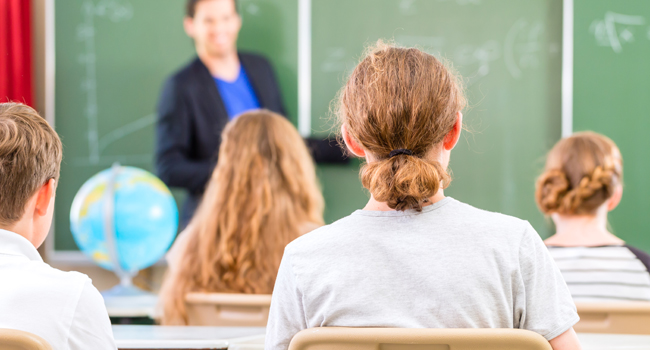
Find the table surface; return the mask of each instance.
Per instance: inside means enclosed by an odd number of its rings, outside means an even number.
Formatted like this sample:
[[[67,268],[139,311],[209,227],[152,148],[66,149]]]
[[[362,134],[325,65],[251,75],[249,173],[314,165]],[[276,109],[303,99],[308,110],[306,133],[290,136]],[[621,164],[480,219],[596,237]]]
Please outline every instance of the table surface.
[[[209,327],[187,326],[157,326],[135,325],[113,325],[113,331],[117,347],[121,349],[184,349],[219,348],[233,350],[263,350],[265,327]],[[603,334],[589,333],[579,333],[578,335],[584,350],[636,350],[643,349],[650,350],[650,335]]]
[[[112,325],[116,345],[120,349],[200,349],[210,348],[225,349],[231,344],[237,342],[246,342],[251,339],[263,338],[265,331],[265,327],[210,327],[188,326],[159,326],[137,325]]]

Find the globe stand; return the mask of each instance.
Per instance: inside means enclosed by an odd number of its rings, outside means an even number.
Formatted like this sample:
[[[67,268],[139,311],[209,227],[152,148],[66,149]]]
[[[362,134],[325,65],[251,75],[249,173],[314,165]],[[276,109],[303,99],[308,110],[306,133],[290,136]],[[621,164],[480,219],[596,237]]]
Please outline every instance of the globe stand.
[[[153,314],[157,301],[157,297],[154,293],[147,292],[137,287],[133,283],[133,278],[139,271],[127,271],[122,268],[117,247],[114,220],[115,188],[116,179],[121,169],[120,163],[114,163],[111,169],[111,173],[103,199],[104,209],[104,231],[110,257],[113,264],[113,271],[120,279],[120,283],[114,287],[101,293],[104,298],[105,303],[108,313],[111,317],[118,317],[123,318],[147,316],[153,318]]]

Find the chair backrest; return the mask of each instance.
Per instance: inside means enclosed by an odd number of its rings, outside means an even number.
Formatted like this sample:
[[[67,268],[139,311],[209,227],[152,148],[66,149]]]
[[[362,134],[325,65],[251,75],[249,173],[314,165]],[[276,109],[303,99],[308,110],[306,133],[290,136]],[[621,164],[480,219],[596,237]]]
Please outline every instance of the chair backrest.
[[[531,331],[516,329],[416,329],[394,328],[352,328],[324,327],[304,330],[295,335],[290,343],[289,350],[475,350],[479,349],[490,350],[513,350],[517,349],[538,350],[552,350],[550,344],[540,335]]]
[[[19,330],[0,328],[0,349],[5,350],[53,350],[49,343],[39,336],[31,333]]]
[[[221,326],[244,327],[251,326],[264,327],[267,323],[271,299],[271,295],[241,294],[217,293],[188,293],[185,298],[187,309],[189,325],[198,326]]]
[[[576,303],[578,313],[580,317],[580,321],[574,326],[575,332],[594,333],[635,334],[650,334],[650,302],[621,302],[611,303]]]

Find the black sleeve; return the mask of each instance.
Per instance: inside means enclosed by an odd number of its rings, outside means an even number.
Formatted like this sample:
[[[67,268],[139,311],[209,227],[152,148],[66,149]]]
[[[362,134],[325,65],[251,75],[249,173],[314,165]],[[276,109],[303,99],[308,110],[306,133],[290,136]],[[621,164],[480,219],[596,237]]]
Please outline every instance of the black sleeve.
[[[639,249],[628,245],[626,243],[625,247],[629,249],[644,265],[645,266],[647,271],[650,272],[650,255]]]
[[[203,191],[217,159],[204,161],[189,159],[192,133],[191,127],[192,123],[188,107],[178,83],[172,78],[165,83],[158,105],[158,117],[156,133],[156,143],[155,160],[157,172],[162,181],[171,187],[178,187],[186,189],[192,193],[199,193]]]
[[[269,61],[265,60],[268,69],[270,80],[273,85],[273,89],[276,93],[274,95],[275,102],[279,108],[279,114],[284,115],[282,116],[287,116],[287,112],[284,103],[279,85],[273,68]]]
[[[340,146],[336,140],[327,138],[323,139],[319,138],[307,138],[306,142],[311,152],[315,162],[319,163],[340,164],[345,164],[349,163],[349,158],[344,150]]]

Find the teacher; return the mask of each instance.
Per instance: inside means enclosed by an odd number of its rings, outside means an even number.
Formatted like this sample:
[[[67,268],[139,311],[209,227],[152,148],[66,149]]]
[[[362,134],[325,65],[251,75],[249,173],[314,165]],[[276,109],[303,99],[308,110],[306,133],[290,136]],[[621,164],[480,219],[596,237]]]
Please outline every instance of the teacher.
[[[242,22],[237,10],[236,0],[187,0],[184,30],[194,41],[198,57],[167,79],[162,91],[157,109],[158,113],[156,156],[156,164],[158,175],[168,186],[184,188],[189,192],[182,213],[181,222],[183,226],[188,222],[199,203],[206,184],[217,161],[221,133],[228,121],[248,110],[263,108],[285,115],[281,93],[270,63],[262,56],[237,51],[236,42]],[[307,140],[316,161],[341,162],[347,161],[339,147],[326,140]]]

